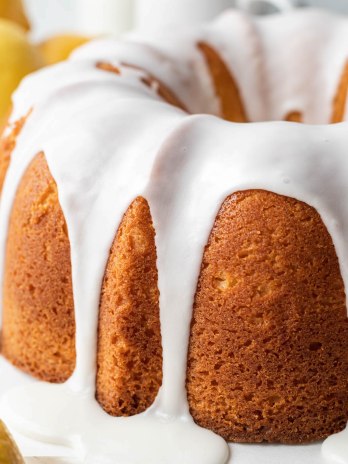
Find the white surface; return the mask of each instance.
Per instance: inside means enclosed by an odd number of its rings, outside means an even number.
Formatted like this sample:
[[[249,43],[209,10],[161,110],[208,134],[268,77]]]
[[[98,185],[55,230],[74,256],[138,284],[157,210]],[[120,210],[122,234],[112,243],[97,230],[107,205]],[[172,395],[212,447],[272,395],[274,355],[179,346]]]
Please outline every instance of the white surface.
[[[44,443],[32,440],[20,434],[14,430],[7,423],[7,425],[15,439],[22,453],[25,457],[30,456],[73,456],[72,452],[67,448],[53,445],[49,445]],[[0,419],[3,415],[4,406],[2,402],[4,394],[13,388],[23,385],[30,385],[36,382],[33,378],[21,372],[10,364],[0,355]]]
[[[76,27],[80,32],[91,35],[111,34],[117,36],[129,30],[133,27],[133,0],[119,0],[115,1],[105,0],[76,0],[77,13],[76,16]]]
[[[173,28],[177,25],[182,27],[183,26],[198,24],[210,20],[226,9],[231,7],[232,3],[231,0],[141,0],[135,0],[135,28],[144,31],[155,28]]]
[[[73,459],[73,458],[54,457],[50,457],[44,456],[46,457],[33,457],[25,458],[25,463],[28,464],[81,464],[81,462]]]
[[[328,464],[321,456],[321,444],[298,446],[291,446],[249,445],[235,444],[230,446],[231,452],[231,457],[230,464]],[[66,464],[75,461],[73,453],[69,448],[46,444],[41,442],[32,440],[22,435],[10,428],[11,431],[22,453],[25,457],[38,456],[53,456],[66,457]],[[0,418],[4,407],[2,400],[3,395],[12,388],[25,384],[30,385],[36,381],[13,367],[0,355]],[[30,461],[30,464],[34,464],[35,461]]]
[[[23,0],[25,4],[32,26],[32,35],[33,39],[39,41],[55,34],[67,32],[77,32],[76,7],[76,0]]]

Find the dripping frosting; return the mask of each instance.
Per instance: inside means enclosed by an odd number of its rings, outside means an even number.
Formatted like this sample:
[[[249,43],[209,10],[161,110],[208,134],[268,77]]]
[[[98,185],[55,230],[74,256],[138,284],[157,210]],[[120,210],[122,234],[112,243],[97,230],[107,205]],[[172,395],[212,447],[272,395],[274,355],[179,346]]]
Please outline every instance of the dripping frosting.
[[[210,25],[176,38],[175,47],[169,39],[140,44],[135,37],[122,42],[96,41],[76,52],[68,62],[44,70],[24,80],[14,99],[13,121],[32,111],[19,137],[5,181],[0,212],[0,247],[4,254],[9,219],[18,184],[30,162],[37,153],[44,151],[51,174],[57,184],[60,204],[66,220],[70,240],[76,327],[77,364],[74,374],[65,385],[37,384],[9,392],[6,401],[9,420],[18,429],[42,439],[71,445],[78,450],[87,462],[153,463],[224,464],[228,459],[228,447],[220,437],[195,425],[189,414],[185,388],[187,350],[193,301],[204,248],[220,206],[228,195],[239,190],[263,189],[303,201],[317,210],[332,237],[337,253],[344,284],[348,289],[348,250],[345,238],[348,233],[348,213],[346,205],[348,169],[346,154],[348,143],[347,123],[328,125],[337,86],[347,58],[347,51],[342,46],[348,39],[347,20],[317,11],[309,11],[256,20],[238,13],[227,13]],[[96,344],[100,288],[113,239],[126,209],[138,195],[144,197],[149,204],[156,233],[156,241],[163,355],[163,383],[155,403],[145,413],[125,418],[113,418],[104,413],[95,400]],[[234,74],[252,124],[234,124],[218,119],[219,105],[203,59],[195,45],[202,39],[216,47]],[[169,87],[187,108],[191,115],[164,102],[153,88],[144,85],[140,79],[147,72],[155,75]],[[348,462],[347,449],[335,444],[348,437],[346,431],[327,440],[322,449],[330,460],[338,453],[343,462]],[[300,112],[306,125],[283,122],[257,122],[265,120],[281,120],[294,109]],[[119,67],[120,75],[98,69],[97,62],[105,61]],[[243,42],[244,54],[238,53]]]

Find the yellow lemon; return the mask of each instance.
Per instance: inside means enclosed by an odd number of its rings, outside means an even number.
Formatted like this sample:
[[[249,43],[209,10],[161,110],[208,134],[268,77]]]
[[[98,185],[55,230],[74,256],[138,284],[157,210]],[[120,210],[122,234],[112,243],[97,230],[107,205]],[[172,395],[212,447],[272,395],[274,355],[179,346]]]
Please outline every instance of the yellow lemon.
[[[0,0],[0,17],[8,19],[13,21],[21,25],[24,29],[29,30],[29,23],[27,18],[23,7],[22,0]]]
[[[37,48],[30,44],[23,29],[11,21],[0,19],[0,128],[9,111],[11,102],[11,96],[23,77],[41,67],[44,63],[41,55]]]
[[[0,464],[24,464],[24,461],[20,454],[20,453],[16,445],[3,422],[0,419]]]
[[[44,42],[39,46],[42,54],[47,64],[53,64],[63,60],[67,59],[73,50],[81,45],[82,45],[91,39],[83,36],[68,34],[63,34],[65,35],[60,35],[50,38]]]

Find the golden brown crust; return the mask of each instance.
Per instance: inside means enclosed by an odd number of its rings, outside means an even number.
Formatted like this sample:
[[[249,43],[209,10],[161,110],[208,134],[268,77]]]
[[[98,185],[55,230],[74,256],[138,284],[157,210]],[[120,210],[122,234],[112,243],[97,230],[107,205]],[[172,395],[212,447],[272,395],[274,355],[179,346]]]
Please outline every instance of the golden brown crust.
[[[75,366],[75,330],[71,276],[70,247],[64,217],[59,204],[56,185],[49,171],[44,155],[40,153],[30,164],[19,186],[14,203],[9,228],[9,237],[7,242],[4,287],[4,303],[2,345],[2,352],[7,359],[23,370],[43,380],[54,382],[64,382],[72,373]],[[131,415],[141,412],[152,404],[161,384],[162,374],[162,354],[159,318],[159,296],[157,284],[156,254],[152,222],[148,204],[143,198],[138,198],[132,204],[125,215],[111,250],[102,288],[100,308],[98,353],[97,398],[106,411],[114,415]]]
[[[338,123],[344,121],[344,115],[347,102],[348,92],[348,61],[347,61],[343,70],[342,74],[333,103],[333,110],[331,119],[331,123]]]
[[[213,430],[229,441],[301,443],[320,439],[343,429],[348,421],[348,332],[344,288],[332,240],[316,211],[304,203],[268,192],[255,190],[237,193],[229,197],[222,206],[214,226],[205,251],[195,300],[188,358],[187,385],[190,408],[195,421],[200,425]]]
[[[151,88],[155,88],[159,96],[165,101],[173,106],[177,107],[183,110],[183,111],[188,112],[186,107],[179,99],[163,82],[159,80],[155,77],[149,74],[140,80],[142,83]]]
[[[162,380],[162,354],[159,315],[159,294],[157,286],[155,235],[148,203],[142,197],[138,197],[126,211],[112,247],[104,278],[101,296],[99,320],[98,347],[97,396],[98,401],[107,412],[116,416],[125,416],[140,413],[149,407],[154,401]]]
[[[98,62],[96,65],[97,68],[104,71],[111,72],[115,74],[120,75],[121,73],[119,68],[112,64],[107,62]]]
[[[140,79],[143,84],[151,88],[155,88],[157,93],[164,101],[185,111],[185,112],[189,112],[186,107],[174,93],[174,92],[161,81],[153,75],[147,71],[135,65],[132,65],[128,63],[123,63],[122,66],[142,71],[146,74]],[[100,62],[96,64],[98,68],[105,71],[112,72],[116,74],[122,74],[119,68],[107,62]]]
[[[0,139],[0,193],[1,193],[3,185],[7,171],[10,161],[12,152],[16,145],[16,141],[18,136],[22,129],[30,113],[23,117],[14,123],[12,129],[8,135],[6,136],[3,135]]]
[[[289,112],[284,119],[286,121],[291,122],[295,122],[302,123],[303,121],[303,116],[301,112],[297,111],[291,111],[293,112]]]
[[[41,153],[36,156],[29,166],[22,179],[15,198],[9,225],[5,264],[3,309],[2,352],[8,360],[25,371],[43,380],[54,382],[63,382],[72,374],[75,364],[75,330],[70,257],[70,246],[64,217],[58,201],[57,187],[49,171],[44,155]]]
[[[222,118],[232,122],[249,122],[236,81],[229,69],[215,49],[206,43],[202,42],[198,43],[199,50],[203,53],[214,84],[216,94],[220,101]]]

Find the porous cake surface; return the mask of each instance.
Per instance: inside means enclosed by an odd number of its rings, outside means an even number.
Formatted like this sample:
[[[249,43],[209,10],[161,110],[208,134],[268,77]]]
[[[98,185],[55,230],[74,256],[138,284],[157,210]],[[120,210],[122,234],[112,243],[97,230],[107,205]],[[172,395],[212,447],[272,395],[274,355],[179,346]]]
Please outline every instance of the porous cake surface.
[[[29,166],[20,183],[13,206],[7,243],[3,298],[4,311],[2,335],[2,353],[18,367],[38,377],[51,382],[63,382],[71,376],[75,366],[75,328],[70,259],[70,248],[66,224],[58,200],[57,187],[50,174],[43,153],[36,156]]]
[[[309,206],[295,200],[262,191],[247,191],[233,194],[222,205],[205,250],[195,301],[188,358],[187,385],[190,410],[196,422],[219,433],[228,441],[247,442],[273,441],[287,443],[305,442],[325,437],[345,427],[347,410],[348,366],[346,359],[346,341],[348,337],[344,288],[335,251],[330,237],[318,214]]]

